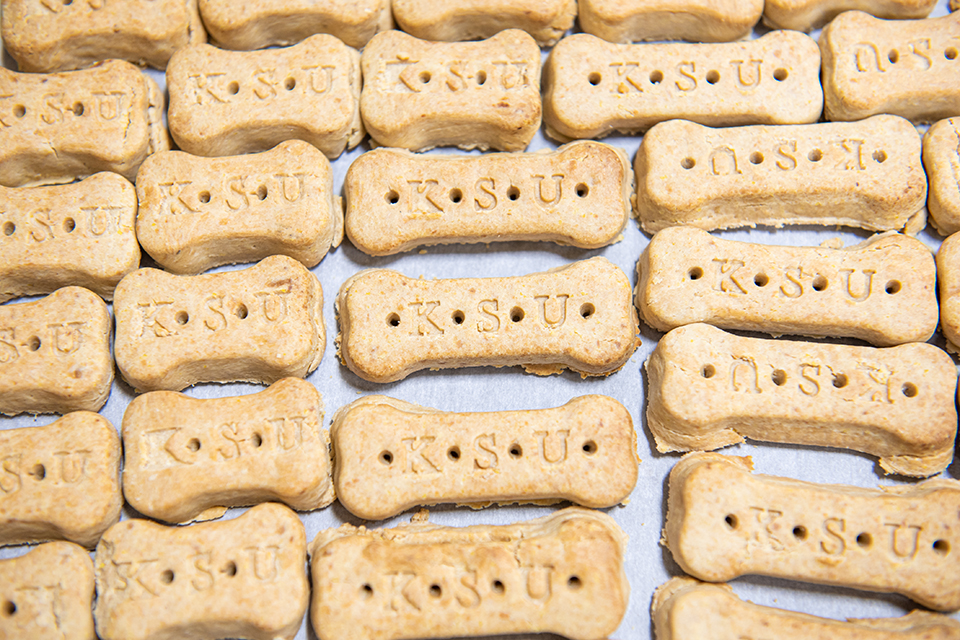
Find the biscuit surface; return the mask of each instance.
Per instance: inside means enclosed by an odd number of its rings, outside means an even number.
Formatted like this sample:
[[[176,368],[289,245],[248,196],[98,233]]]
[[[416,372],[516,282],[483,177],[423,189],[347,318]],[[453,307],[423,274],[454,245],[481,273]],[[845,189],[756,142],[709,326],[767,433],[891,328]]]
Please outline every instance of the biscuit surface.
[[[886,19],[916,19],[925,18],[937,4],[936,0],[765,0],[763,22],[773,28],[809,31],[822,27],[843,12],[854,10],[863,11],[875,16]]]
[[[583,31],[614,43],[628,43],[640,41],[683,40],[698,42],[724,42],[736,40],[746,37],[757,23],[764,9],[764,2],[760,0],[658,0],[639,3],[628,0],[580,0],[578,17]]]
[[[953,234],[942,243],[936,257],[940,308],[940,327],[947,341],[947,349],[954,353],[960,352],[960,235]]]
[[[960,231],[960,117],[943,120],[930,127],[923,140],[923,159],[929,182],[929,190],[928,205],[931,223],[942,235],[949,235]]]
[[[460,0],[451,3],[440,0],[392,0],[392,11],[400,29],[420,39],[438,41],[459,41],[489,38],[506,29],[519,29],[528,33],[543,47],[553,46],[572,27],[577,14],[577,1],[573,0]]]

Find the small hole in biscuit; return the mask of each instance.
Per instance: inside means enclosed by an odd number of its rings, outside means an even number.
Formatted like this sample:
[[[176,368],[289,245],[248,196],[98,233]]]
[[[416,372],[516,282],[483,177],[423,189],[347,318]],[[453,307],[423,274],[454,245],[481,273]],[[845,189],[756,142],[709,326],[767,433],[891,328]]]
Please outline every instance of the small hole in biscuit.
[[[943,539],[938,539],[933,543],[932,547],[934,551],[940,555],[947,555],[950,551],[950,545],[948,541]]]
[[[33,475],[36,480],[43,480],[46,475],[46,470],[43,464],[35,464],[30,473]]]
[[[857,545],[863,548],[867,548],[871,547],[873,542],[871,534],[865,532],[859,534],[856,538]]]
[[[524,310],[519,307],[514,307],[510,313],[510,317],[512,322],[517,323],[523,320],[525,316]]]
[[[436,598],[440,598],[442,595],[442,590],[439,584],[432,584],[429,588],[429,593],[431,597]]]
[[[507,195],[510,200],[515,201],[519,199],[520,195],[520,190],[515,186],[511,186],[507,191]]]
[[[589,193],[590,190],[587,184],[582,183],[578,183],[575,188],[575,192],[578,197],[582,198],[586,197]]]
[[[843,373],[837,373],[833,375],[833,386],[837,388],[843,388],[847,386],[849,382],[847,375]]]
[[[600,73],[596,72],[593,72],[588,75],[588,80],[591,85],[596,86],[600,84],[602,77]]]
[[[651,72],[649,79],[652,84],[659,84],[663,81],[664,77],[663,73],[659,70],[654,70],[656,71]]]
[[[187,448],[192,452],[196,452],[200,450],[201,446],[200,441],[196,438],[191,438],[187,443]]]
[[[180,325],[184,325],[188,323],[189,319],[189,314],[185,311],[181,311],[176,314],[175,318],[176,322]]]
[[[363,599],[370,599],[373,595],[373,589],[371,585],[367,583],[362,585],[360,592]]]
[[[5,616],[12,616],[17,612],[17,608],[16,604],[12,601],[8,600],[4,602],[2,610]]]
[[[16,229],[16,224],[8,220],[3,226],[3,232],[5,236],[12,236]]]
[[[379,458],[380,462],[385,465],[390,465],[393,461],[393,454],[389,451],[384,451],[380,452]]]
[[[210,202],[211,196],[210,192],[204,191],[199,193],[198,198],[200,202],[205,204]]]
[[[794,527],[792,531],[793,535],[796,539],[801,540],[801,541],[806,539],[808,534],[807,530],[803,525],[799,525]]]
[[[694,267],[689,270],[687,275],[690,280],[697,280],[703,277],[704,273],[702,268],[698,267]]]
[[[395,205],[399,202],[399,194],[393,190],[389,190],[385,196],[385,198],[388,204]]]
[[[460,203],[463,198],[463,193],[459,188],[455,188],[450,191],[449,196],[451,201],[455,203]]]
[[[733,514],[729,514],[723,518],[728,528],[732,530],[736,530],[739,525],[739,520],[737,516]]]
[[[449,449],[447,453],[448,458],[453,461],[459,461],[461,457],[461,453],[459,447],[454,446]]]
[[[752,164],[760,164],[764,161],[764,157],[762,153],[758,152],[754,152],[750,155],[749,159]]]
[[[32,336],[27,343],[28,348],[32,351],[38,351],[42,345],[40,338],[37,336]]]
[[[237,566],[235,562],[229,561],[224,567],[221,571],[228,576],[231,577],[235,576],[237,573]]]
[[[167,584],[171,584],[175,579],[175,575],[173,571],[168,569],[161,573],[160,579],[163,583]]]
[[[944,55],[947,60],[955,60],[958,55],[958,49],[950,47],[945,50]]]
[[[769,279],[767,275],[763,273],[760,273],[755,276],[754,281],[755,285],[759,287],[764,287],[769,283]]]
[[[79,102],[74,104],[73,109],[74,116],[78,117],[83,115],[85,110],[83,104]]]
[[[821,275],[817,275],[814,279],[812,285],[813,289],[818,292],[822,291],[826,289],[828,285],[828,281],[825,277]]]
[[[782,386],[786,383],[787,379],[787,375],[785,371],[780,369],[772,371],[771,378],[775,385]]]
[[[268,192],[266,185],[260,185],[257,190],[257,197],[262,201],[267,198]]]
[[[289,91],[293,90],[296,86],[296,78],[291,77],[286,78],[284,83],[285,89]]]
[[[80,379],[83,375],[83,370],[79,368],[75,369],[72,373],[73,378],[78,379]]]
[[[480,86],[484,85],[487,80],[487,73],[483,70],[479,70],[476,76],[476,83]]]
[[[584,453],[588,455],[592,455],[596,453],[598,449],[596,442],[591,439],[583,444],[582,449]]]
[[[899,54],[897,50],[893,49],[888,54],[888,59],[891,63],[896,64],[899,59]]]
[[[75,230],[76,226],[75,220],[72,218],[66,218],[63,223],[63,228],[66,233],[71,233]]]
[[[823,157],[823,152],[819,149],[812,149],[808,155],[808,159],[812,162],[817,162],[821,161]]]
[[[387,324],[393,327],[396,327],[400,325],[400,318],[398,314],[392,312],[387,318]]]
[[[591,303],[584,303],[580,309],[580,315],[585,319],[591,317],[595,312],[595,306]]]
[[[509,448],[509,455],[514,458],[521,458],[523,453],[522,448],[519,444],[515,443]]]
[[[713,377],[716,373],[715,367],[711,364],[707,364],[702,367],[701,372],[702,377],[709,379]]]
[[[692,169],[696,166],[696,162],[694,158],[690,157],[686,157],[681,161],[681,165],[684,169],[688,170]]]
[[[24,117],[26,113],[26,109],[24,105],[16,105],[14,108],[14,115],[18,118]]]
[[[243,303],[239,303],[236,307],[234,311],[235,315],[240,319],[245,319],[248,315],[248,309]]]
[[[235,81],[231,82],[227,85],[227,89],[230,94],[235,95],[239,92],[239,84]]]
[[[579,590],[582,586],[582,580],[578,576],[574,575],[569,577],[567,583],[568,587],[572,590]]]
[[[901,290],[902,286],[900,282],[896,280],[892,280],[887,283],[885,287],[885,293],[892,295],[899,293]]]
[[[251,436],[251,441],[254,447],[258,448],[262,446],[263,442],[262,436],[258,433],[254,433],[252,437]]]
[[[774,79],[779,82],[783,82],[788,78],[789,74],[788,70],[784,68],[777,68],[774,72]]]
[[[424,84],[428,84],[432,77],[430,71],[422,71],[419,76],[420,81]]]
[[[464,323],[465,319],[465,315],[463,311],[458,310],[453,313],[451,317],[455,324],[460,325]]]
[[[64,6],[68,6],[72,4],[73,0],[62,0],[64,5]]]
[[[888,157],[885,151],[881,150],[876,150],[872,155],[873,159],[878,163],[884,163]]]
[[[492,590],[494,593],[502,595],[505,591],[505,586],[503,582],[499,580],[494,580],[492,584]]]
[[[707,82],[712,85],[717,83],[720,79],[720,74],[717,70],[712,70],[707,73],[706,78]]]
[[[918,394],[918,387],[914,383],[908,382],[902,386],[902,392],[905,397],[912,398],[916,397]]]

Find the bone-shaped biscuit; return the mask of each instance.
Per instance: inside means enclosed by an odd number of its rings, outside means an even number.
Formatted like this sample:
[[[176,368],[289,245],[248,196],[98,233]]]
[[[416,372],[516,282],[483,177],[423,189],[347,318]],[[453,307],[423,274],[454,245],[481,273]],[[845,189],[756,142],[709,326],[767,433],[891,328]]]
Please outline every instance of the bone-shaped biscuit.
[[[52,542],[35,547],[25,555],[0,561],[0,636],[8,640],[96,640],[92,611],[94,593],[94,572],[89,553],[77,546],[67,542]]]
[[[947,349],[954,353],[960,352],[960,234],[953,234],[941,244],[936,257],[940,307],[940,327],[947,341]]]
[[[604,513],[573,507],[527,522],[504,526],[441,527],[424,523],[403,525],[393,529],[368,530],[347,525],[321,532],[310,545],[312,588],[311,623],[320,640],[395,640],[411,638],[439,638],[549,631],[574,640],[600,640],[616,629],[626,609],[630,587],[622,568],[626,537],[609,516]]]
[[[843,12],[854,10],[863,11],[884,19],[918,19],[925,18],[937,4],[937,0],[765,0],[763,11],[763,22],[772,28],[797,30],[807,32],[822,27]]]
[[[51,74],[18,73],[0,67],[0,184],[8,186],[24,186],[67,182],[102,171],[117,172],[133,182],[139,166],[149,154],[169,148],[170,141],[162,121],[163,95],[155,81],[127,62],[111,60],[85,70]]]
[[[592,140],[568,144],[552,153],[507,153],[472,156],[423,155],[396,149],[377,149],[360,156],[349,168],[344,187],[347,202],[346,231],[354,245],[370,255],[388,255],[423,245],[521,240],[547,240],[584,248],[597,248],[617,241],[630,215],[634,178],[625,153],[621,150]]]
[[[944,17],[918,20],[881,20],[863,12],[853,11],[843,14],[831,22],[823,31],[819,40],[823,64],[822,77],[825,102],[825,115],[828,120],[858,120],[874,114],[885,113],[899,115],[916,122],[929,122],[957,115],[960,111],[960,62],[957,58],[960,50],[960,14],[955,13]]]
[[[375,269],[360,272],[347,280],[341,288],[336,305],[341,329],[336,341],[343,364],[360,377],[375,382],[393,382],[424,368],[522,365],[527,371],[541,375],[557,374],[566,367],[583,375],[608,375],[622,368],[639,344],[636,310],[630,303],[630,282],[620,269],[600,256],[545,272],[510,278],[427,280],[410,278],[389,269]]]
[[[120,439],[115,428],[104,418],[95,413],[83,411],[71,413],[46,426],[0,430],[0,545],[22,544],[54,539],[71,541],[92,549],[107,528],[118,521],[123,500],[120,485]]]
[[[140,246],[134,229],[138,207],[136,191],[127,180],[115,173],[101,172],[74,184],[44,187],[0,188],[0,302],[23,295],[45,294],[68,285],[82,286],[109,300],[119,280],[140,266]]]
[[[748,36],[759,20],[764,9],[764,0],[659,0],[640,3],[622,0],[580,0],[578,17],[583,31],[614,43],[628,43],[640,41],[683,40],[698,42],[725,42],[737,40]]]
[[[960,231],[960,117],[943,120],[930,127],[923,139],[923,162],[929,180],[928,205],[931,223],[942,235],[949,235]]]
[[[82,410],[97,411],[105,404],[113,381],[114,368],[110,350],[111,317],[106,305],[96,294],[80,287],[65,287],[40,300],[0,306],[0,414],[15,415],[21,413],[63,413]]]
[[[175,151],[156,154],[145,162],[137,176],[137,190],[140,206],[137,222],[137,237],[147,253],[166,269],[175,273],[196,273],[227,263],[256,261],[274,254],[289,255],[309,267],[315,266],[332,246],[339,246],[343,232],[342,200],[334,194],[331,168],[328,159],[313,146],[300,140],[289,140],[266,152],[225,158],[206,158]]]
[[[193,638],[199,640],[223,638],[248,638],[252,640],[292,640],[301,625],[308,604],[309,586],[305,570],[306,540],[304,528],[296,514],[280,504],[268,503],[256,506],[234,520],[181,527],[168,527],[144,520],[124,520],[107,531],[97,548],[95,559],[97,598],[94,614],[98,636],[104,640],[159,640],[163,638]]]
[[[226,49],[245,50],[263,49],[275,45],[291,45],[318,33],[327,33],[336,37],[352,48],[361,49],[376,32],[392,28],[390,0],[357,0],[347,3],[336,0],[257,0],[240,6],[229,0],[199,0],[200,13],[212,40],[219,46]]]
[[[682,458],[670,473],[664,541],[683,570],[698,579],[719,583],[746,574],[758,574],[824,584],[832,584],[871,591],[899,593],[935,610],[957,610],[960,602],[960,482],[934,478],[916,486],[875,490],[837,485],[823,485],[785,478],[750,474],[751,459],[696,452]]]
[[[133,508],[149,517],[173,523],[219,518],[228,507],[248,505],[268,501],[282,502],[297,510],[314,510],[328,505],[334,500],[328,435],[321,430],[323,414],[321,396],[313,385],[299,378],[284,378],[260,393],[244,396],[197,400],[176,392],[162,391],[150,392],[134,399],[124,413],[122,428],[124,447],[123,495]]]
[[[796,124],[816,122],[821,113],[823,96],[819,80],[820,62],[816,42],[802,33],[775,31],[755,40],[720,44],[691,44],[683,43],[620,45],[584,33],[565,38],[553,48],[543,70],[543,109],[547,135],[562,141],[577,138],[599,138],[615,132],[639,133],[662,121],[680,118],[711,126],[759,124]]]
[[[745,437],[755,440],[838,447],[879,455],[881,467],[889,473],[926,477],[944,470],[952,460],[957,428],[957,370],[949,356],[934,344],[912,343],[884,349],[866,347],[739,337],[702,323],[674,329],[661,339],[646,365],[649,384],[647,423],[654,436],[659,451],[709,450],[742,442]]]
[[[286,140],[301,139],[314,145],[332,159],[360,142],[364,134],[359,108],[361,78],[359,53],[332,36],[320,34],[291,47],[247,52],[224,51],[205,44],[191,45],[178,50],[167,67],[166,79],[170,97],[168,119],[171,135],[181,149],[195,155],[208,156],[236,155],[267,150]]]
[[[577,397],[561,407],[539,410],[480,413],[446,413],[383,396],[367,396],[340,409],[335,415],[331,431],[337,466],[334,473],[338,499],[353,515],[370,520],[381,520],[415,506],[453,502],[480,508],[493,503],[570,501],[587,507],[606,508],[624,502],[637,482],[636,436],[629,413],[620,403],[606,396]]]
[[[917,239],[897,234],[880,234],[848,248],[770,246],[725,240],[693,227],[672,227],[656,233],[638,262],[637,305],[644,322],[661,331],[701,321],[726,329],[754,330],[774,335],[841,336],[860,338],[880,347],[929,340],[937,326],[936,267],[931,251]]]
[[[190,276],[177,276],[155,269],[141,269],[125,277],[117,287],[114,305],[116,320],[115,354],[118,368],[127,382],[139,390],[179,390],[199,382],[245,381],[271,383],[288,376],[303,377],[316,368],[322,357],[325,335],[322,313],[323,293],[318,279],[298,262],[286,256],[272,256],[245,270]]]
[[[51,0],[2,0],[2,31],[4,47],[17,62],[20,70],[30,72],[49,72],[80,68],[101,60],[119,59],[163,69],[176,49],[188,44],[206,41],[206,34],[200,19],[196,0],[158,0],[123,2],[111,2],[100,0],[55,1]]]
[[[854,123],[828,123],[788,126],[756,126],[714,129],[679,119],[655,125],[645,136],[635,159],[637,182],[637,213],[645,230],[651,233],[673,225],[687,224],[710,230],[743,226],[799,224],[844,225],[880,231],[905,229],[916,232],[924,227],[927,183],[921,158],[921,139],[911,122],[895,116],[882,115]]]
[[[800,637],[813,640],[960,640],[960,623],[948,616],[917,610],[899,618],[855,619],[840,621],[758,605],[740,599],[728,585],[704,583],[687,577],[672,579],[657,589],[654,595],[651,614],[658,640],[737,640],[760,637]]]
[[[517,29],[508,29],[482,42],[462,43],[436,43],[418,39],[399,31],[388,31],[376,35],[363,51],[362,61],[364,84],[359,104],[364,123],[373,140],[379,145],[421,151],[440,146],[518,151],[525,149],[539,129],[541,118],[540,78],[541,64],[540,48],[531,36]]]
[[[577,0],[460,0],[456,2],[446,2],[442,0],[392,0],[392,11],[400,29],[419,39],[438,41],[462,41],[488,38],[505,29],[520,29],[530,34],[541,47],[552,47],[572,27],[577,16]]]

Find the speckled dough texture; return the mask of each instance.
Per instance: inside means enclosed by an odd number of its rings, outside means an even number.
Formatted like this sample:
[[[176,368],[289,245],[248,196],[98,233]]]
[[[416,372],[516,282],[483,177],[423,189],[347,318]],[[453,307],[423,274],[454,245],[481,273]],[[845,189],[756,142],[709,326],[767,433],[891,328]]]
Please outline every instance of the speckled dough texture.
[[[206,34],[201,23],[196,0],[131,0],[126,2],[96,1],[70,1],[3,0],[2,5],[2,34],[5,48],[17,62],[20,70],[28,72],[47,72],[77,69],[102,60],[119,59],[163,69],[176,49],[194,43],[206,41]]]
[[[921,158],[921,139],[914,126],[904,118],[882,115],[854,123],[827,123],[787,126],[756,126],[714,129],[679,119],[658,124],[645,135],[635,160],[637,183],[637,216],[648,233],[679,224],[696,226],[708,230],[760,225],[780,226],[797,224],[842,225],[881,231],[906,229],[915,233],[925,226],[927,182]]]
[[[177,276],[152,268],[141,269],[124,278],[117,289],[115,299],[116,330],[115,351],[118,368],[126,381],[139,391],[179,390],[199,382],[245,381],[271,383],[288,376],[303,377],[316,368],[322,357],[325,335],[322,313],[323,295],[319,280],[297,261],[285,256],[270,256],[249,269],[195,276]]]
[[[541,120],[540,76],[541,52],[535,40],[522,30],[508,29],[486,40],[468,43],[438,43],[418,39],[399,31],[386,31],[375,36],[363,51],[362,61],[364,84],[359,104],[364,124],[376,145],[423,151],[438,146],[456,146],[467,149],[523,151],[539,129]]]
[[[308,604],[309,587],[305,570],[306,542],[304,528],[296,514],[280,504],[268,503],[253,508],[234,520],[181,527],[167,527],[145,520],[126,520],[109,529],[98,546],[95,558],[97,600],[94,612],[97,634],[103,640],[137,640],[246,638],[252,640],[292,640],[300,627]]]
[[[583,31],[614,43],[628,43],[641,41],[682,40],[697,42],[727,42],[741,39],[749,35],[759,20],[764,8],[763,0],[656,0],[639,3],[633,0],[579,0],[579,21]]]
[[[937,326],[936,265],[930,250],[917,239],[895,233],[879,234],[851,247],[839,248],[839,243],[816,247],[795,247],[746,243],[721,239],[693,227],[673,227],[656,233],[638,261],[637,305],[644,321],[661,332],[696,322],[706,322],[722,328],[757,331],[773,335],[834,336],[856,337],[881,347],[929,340]]]
[[[225,51],[209,45],[192,45],[178,50],[168,65],[166,79],[170,100],[168,119],[171,135],[181,149],[194,155],[223,156],[265,151],[286,140],[301,139],[314,145],[330,158],[338,157],[345,149],[355,147],[365,135],[359,109],[361,77],[359,53],[331,35],[314,35],[292,47],[246,52]]]
[[[174,273],[195,274],[223,264],[255,261],[277,254],[287,255],[310,267],[316,266],[331,247],[339,246],[343,233],[343,213],[341,199],[334,194],[332,173],[328,159],[313,146],[300,140],[289,140],[263,153],[221,158],[206,158],[175,151],[156,154],[145,162],[136,178],[140,207],[137,222],[137,237],[147,253],[166,269]]]
[[[96,640],[93,617],[91,611],[94,595],[94,577],[93,564],[87,551],[68,542],[54,542],[38,546],[22,556],[0,561],[0,597],[6,609],[13,605],[15,614],[0,615],[0,636],[8,640]]]
[[[960,231],[960,117],[943,120],[930,127],[923,139],[923,161],[929,181],[928,207],[932,226],[943,235],[949,235]]]
[[[681,459],[670,473],[668,503],[664,542],[683,571],[699,579],[714,582],[727,581],[742,575],[754,574],[889,593],[898,593],[934,610],[953,611],[960,608],[960,554],[956,553],[960,540],[960,482],[936,478],[915,486],[885,487],[883,491],[836,485],[822,485],[785,478],[751,474],[751,459],[694,452]]]
[[[24,295],[48,294],[61,287],[72,285],[83,286],[109,301],[119,280],[139,266],[141,253],[134,227],[138,210],[137,196],[132,184],[117,173],[101,172],[74,184],[44,187],[0,188],[0,302]]]
[[[939,292],[940,312],[940,327],[947,341],[947,349],[953,353],[960,353],[960,235],[954,233],[942,243],[936,257]]]
[[[960,111],[960,62],[957,58],[960,47],[960,12],[937,18],[917,20],[881,20],[863,12],[852,11],[841,15],[824,28],[819,40],[823,64],[822,76],[825,102],[825,115],[828,120],[857,120],[879,113],[899,115],[915,122],[926,123],[957,115]]]
[[[298,378],[284,378],[257,394],[211,399],[195,399],[176,392],[153,391],[135,398],[125,411],[122,426],[124,449],[123,485],[125,498],[135,510],[149,517],[172,523],[211,519],[222,516],[227,507],[251,505],[267,501],[283,502],[294,509],[308,511],[329,505],[334,499],[328,434],[321,429],[323,416],[321,395],[312,384]]]
[[[646,417],[659,451],[711,450],[741,442],[746,438],[763,441],[836,447],[866,452],[880,457],[880,466],[888,473],[926,477],[943,471],[952,461],[957,430],[957,370],[948,354],[928,343],[913,343],[882,349],[867,347],[739,337],[705,324],[693,324],[673,330],[662,338],[645,366],[649,383]]]
[[[65,287],[39,300],[0,306],[0,414],[13,415],[21,413],[66,413],[72,411],[97,411],[106,403],[114,377],[114,365],[110,349],[111,317],[106,305],[98,295],[80,287]]]
[[[614,631],[625,613],[630,589],[623,567],[626,537],[609,516],[600,512],[571,507],[542,518],[512,525],[453,528],[420,523],[403,525],[393,529],[368,530],[347,525],[320,532],[310,546],[312,584],[311,623],[320,640],[391,640],[524,633],[553,632],[574,640],[600,640]]]
[[[359,0],[347,3],[336,0],[259,0],[237,3],[226,0],[199,0],[201,15],[214,43],[225,49],[254,50],[278,45],[285,46],[294,44],[315,34],[322,33],[333,35],[349,46],[358,49],[362,48],[376,32],[392,28],[390,0]]]
[[[104,418],[95,413],[83,411],[71,413],[46,426],[0,430],[0,450],[3,454],[0,488],[3,498],[0,502],[0,546],[52,540],[67,540],[91,549],[96,545],[104,531],[119,520],[123,500],[119,477],[121,452],[120,439],[115,428]]]
[[[116,172],[133,181],[140,165],[149,154],[169,148],[170,141],[162,120],[164,100],[157,83],[131,64],[111,59],[85,70],[48,74],[19,73],[0,67],[0,165],[0,184],[7,186],[24,186],[65,183],[102,171]]]
[[[436,41],[462,41],[488,38],[505,29],[519,29],[529,33],[541,47],[552,47],[572,27],[577,16],[577,0],[392,0],[392,11],[400,29],[420,39]]]
[[[549,153],[504,153],[475,156],[424,155],[396,149],[376,149],[360,156],[349,168],[344,185],[346,200],[346,231],[355,247],[371,255],[389,255],[424,245],[502,241],[552,241],[584,248],[598,248],[618,241],[630,216],[634,176],[624,150],[595,141],[575,142]]]
[[[653,597],[652,614],[657,640],[701,640],[706,637],[715,640],[735,640],[758,637],[800,637],[812,640],[960,640],[960,623],[946,616],[917,610],[898,618],[852,619],[842,621],[817,617],[776,608],[757,605],[740,599],[728,585],[703,583],[687,577],[676,577],[659,587]]]
[[[569,368],[584,376],[609,375],[624,366],[639,344],[636,310],[631,303],[629,279],[619,268],[600,256],[541,273],[505,278],[431,280],[414,279],[384,268],[362,271],[347,280],[341,288],[336,305],[339,321],[338,350],[343,364],[360,377],[373,382],[393,382],[421,369],[522,365],[529,372],[547,376]]]
[[[809,31],[822,27],[843,12],[854,10],[863,11],[875,16],[886,19],[918,19],[925,18],[937,4],[937,0],[765,0],[763,22],[773,28]]]
[[[367,396],[339,409],[334,417],[331,434],[338,463],[335,472],[338,499],[345,508],[358,517],[370,520],[384,519],[415,506],[454,502],[478,508],[492,504],[569,501],[591,508],[607,508],[627,500],[637,481],[636,435],[629,412],[617,401],[604,396],[579,396],[561,407],[539,410],[468,413],[444,412],[383,396]]]
[[[679,118],[710,126],[729,126],[755,124],[800,124],[817,122],[822,110],[823,96],[819,80],[820,60],[816,42],[801,32],[772,32],[756,40],[716,44],[613,44],[587,33],[566,37],[551,51],[543,69],[543,107],[546,134],[559,141],[581,138],[600,138],[615,132],[631,134],[643,132],[659,122]]]

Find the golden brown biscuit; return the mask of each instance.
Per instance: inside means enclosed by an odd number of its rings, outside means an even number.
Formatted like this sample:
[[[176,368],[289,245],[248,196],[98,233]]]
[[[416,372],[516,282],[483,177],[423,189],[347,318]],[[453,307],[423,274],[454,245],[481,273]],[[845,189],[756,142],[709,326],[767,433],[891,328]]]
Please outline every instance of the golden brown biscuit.
[[[361,155],[349,168],[344,185],[347,207],[345,218],[347,234],[356,247],[371,255],[389,255],[424,245],[523,240],[551,241],[586,248],[597,248],[618,241],[630,215],[634,176],[624,151],[595,141],[574,142],[550,153],[506,153],[463,156],[416,154],[400,149],[377,149]]]
[[[960,353],[960,235],[954,233],[942,243],[938,251],[936,258],[939,291],[940,313],[940,327],[947,341],[947,349],[953,353]]]
[[[930,127],[923,139],[923,157],[924,165],[929,181],[929,193],[927,205],[930,213],[930,223],[943,235],[949,235],[960,231],[960,117],[943,120]]]
[[[884,19],[916,19],[925,18],[937,4],[936,0],[765,0],[763,22],[773,28],[809,31],[822,27],[843,12],[853,10],[863,11]]]
[[[121,448],[117,431],[106,419],[92,412],[80,411],[69,414],[46,426],[0,430],[0,515],[0,546],[51,540],[67,540],[92,549],[105,530],[119,520],[123,500],[119,479]]]
[[[600,512],[573,507],[527,522],[504,526],[443,527],[424,523],[403,525],[393,529],[368,530],[347,525],[320,532],[310,545],[312,592],[311,623],[320,640],[391,640],[405,638],[440,638],[530,632],[555,632],[573,640],[600,640],[616,629],[627,608],[629,584],[623,571],[626,537],[609,516]]]
[[[381,520],[415,506],[452,502],[479,508],[495,503],[556,502],[564,499],[591,508],[608,508],[626,500],[637,481],[636,436],[630,414],[617,400],[594,395],[577,397],[561,407],[540,410],[469,413],[447,413],[382,396],[367,396],[337,410],[331,430],[336,459],[335,480],[339,502],[350,512],[363,519]]]
[[[374,382],[393,382],[424,368],[521,365],[529,372],[547,376],[568,368],[585,376],[608,375],[622,368],[639,344],[636,311],[630,303],[630,282],[620,269],[600,256],[541,273],[509,278],[428,280],[414,279],[387,269],[365,270],[353,276],[342,285],[336,305],[340,326],[337,344],[342,363],[359,376]]]
[[[647,422],[660,452],[710,450],[742,442],[745,437],[754,440],[837,447],[866,452],[880,457],[880,465],[886,472],[928,477],[942,471],[952,462],[957,428],[957,370],[949,356],[936,346],[924,343],[912,343],[884,349],[854,346],[739,337],[705,324],[693,324],[670,331],[660,341],[646,364],[648,383]]]
[[[280,504],[268,503],[254,507],[234,520],[180,527],[166,527],[149,521],[135,519],[122,522],[108,530],[98,546],[95,559],[97,598],[94,614],[97,632],[102,640],[158,640],[168,638],[189,638],[199,640],[240,637],[255,640],[292,640],[301,625],[308,603],[309,587],[305,570],[306,544],[304,528],[296,514]]]
[[[577,14],[577,0],[457,0],[453,2],[442,0],[392,0],[392,11],[400,29],[420,39],[436,41],[457,41],[486,39],[505,29],[519,29],[529,33],[541,47],[552,47],[572,27]]]
[[[915,486],[887,487],[882,491],[837,485],[822,485],[785,478],[750,474],[751,459],[694,452],[681,459],[670,473],[668,503],[664,542],[682,569],[696,578],[712,582],[727,581],[744,574],[757,574],[887,593],[900,593],[931,609],[951,611],[960,607],[960,482],[935,478]]]
[[[643,2],[628,0],[579,0],[579,20],[583,31],[614,43],[628,43],[640,41],[675,40],[684,40],[696,42],[724,42],[738,40],[749,35],[759,20],[764,8],[764,0],[658,0]]]

